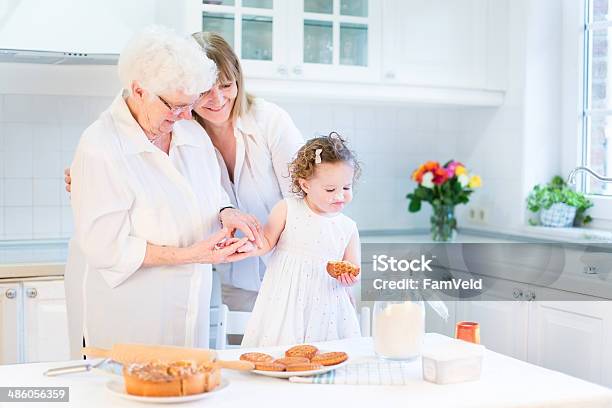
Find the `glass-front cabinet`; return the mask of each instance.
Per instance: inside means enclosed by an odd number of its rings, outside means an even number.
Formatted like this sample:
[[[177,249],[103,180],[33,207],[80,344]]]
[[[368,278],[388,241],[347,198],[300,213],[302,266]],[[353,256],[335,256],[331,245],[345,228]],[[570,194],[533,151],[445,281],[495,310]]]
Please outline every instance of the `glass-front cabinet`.
[[[243,62],[244,68],[249,76],[267,77],[278,75],[276,71],[285,61],[286,57],[279,42],[282,38],[279,34],[282,29],[283,18],[280,14],[282,0],[200,0],[200,8],[199,13],[201,17],[197,27],[193,27],[193,31],[211,31],[220,34],[234,49]]]
[[[232,46],[241,59],[248,77],[305,79],[314,80],[379,81],[380,43],[381,39],[380,0],[197,0],[190,9],[202,17],[197,21],[191,14],[187,19],[191,31],[213,31],[222,35]]]
[[[297,29],[293,29],[298,36],[295,40],[296,47],[292,48],[292,61],[296,61],[296,65],[292,67],[293,74],[307,78],[330,79],[342,79],[351,81],[372,79],[378,80],[380,40],[380,0],[304,0],[294,2],[302,5],[297,12]]]

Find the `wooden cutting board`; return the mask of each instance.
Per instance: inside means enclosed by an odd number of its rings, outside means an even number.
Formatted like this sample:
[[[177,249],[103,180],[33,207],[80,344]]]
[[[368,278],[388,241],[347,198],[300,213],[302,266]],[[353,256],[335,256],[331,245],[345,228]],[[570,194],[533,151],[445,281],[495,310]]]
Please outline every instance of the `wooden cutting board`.
[[[99,357],[108,358],[125,365],[133,363],[145,363],[156,360],[164,362],[173,362],[183,360],[192,360],[199,364],[210,363],[222,368],[242,370],[250,370],[254,369],[254,364],[246,361],[216,361],[217,356],[216,351],[208,349],[179,347],[175,346],[166,346],[142,344],[124,343],[114,344],[110,350],[92,347],[85,347],[81,350],[85,356],[97,358]]]

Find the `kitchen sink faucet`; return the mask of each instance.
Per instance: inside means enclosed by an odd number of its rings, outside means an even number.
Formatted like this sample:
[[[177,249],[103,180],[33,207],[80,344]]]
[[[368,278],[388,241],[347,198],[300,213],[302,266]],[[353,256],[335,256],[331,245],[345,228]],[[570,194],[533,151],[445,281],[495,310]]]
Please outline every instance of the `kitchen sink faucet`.
[[[587,172],[597,179],[603,182],[608,183],[612,182],[612,177],[605,177],[598,174],[588,167],[583,166],[579,166],[572,170],[569,175],[567,180],[567,184],[570,185],[574,185],[575,183],[575,174],[581,171],[583,171]]]

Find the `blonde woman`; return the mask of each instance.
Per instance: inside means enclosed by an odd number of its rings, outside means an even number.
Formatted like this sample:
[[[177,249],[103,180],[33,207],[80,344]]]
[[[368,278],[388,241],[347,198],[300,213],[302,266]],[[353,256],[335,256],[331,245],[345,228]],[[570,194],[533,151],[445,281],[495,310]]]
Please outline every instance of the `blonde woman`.
[[[255,98],[246,92],[243,72],[238,58],[228,43],[219,34],[201,32],[193,35],[207,55],[216,65],[219,73],[216,84],[194,105],[194,118],[205,130],[212,142],[221,167],[222,184],[234,205],[242,211],[248,213],[265,222],[271,210],[279,200],[290,195],[291,182],[288,172],[288,165],[304,142],[301,134],[288,114],[277,105],[259,98]],[[265,268],[264,259],[251,258],[238,262],[216,266],[223,274],[223,302],[232,310],[252,310]]]

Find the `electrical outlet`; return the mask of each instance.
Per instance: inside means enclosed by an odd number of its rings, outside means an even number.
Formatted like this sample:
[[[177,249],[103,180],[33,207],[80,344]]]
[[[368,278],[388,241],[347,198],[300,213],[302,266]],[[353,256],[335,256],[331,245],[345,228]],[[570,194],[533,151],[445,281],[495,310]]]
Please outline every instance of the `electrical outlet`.
[[[477,212],[477,221],[482,224],[488,224],[488,212],[484,207],[480,207]]]
[[[468,218],[472,223],[481,224],[488,224],[488,211],[484,207],[476,206],[470,206],[468,209]]]
[[[473,222],[476,220],[476,216],[477,212],[475,208],[473,207],[469,207],[468,212],[468,216],[469,220]]]

